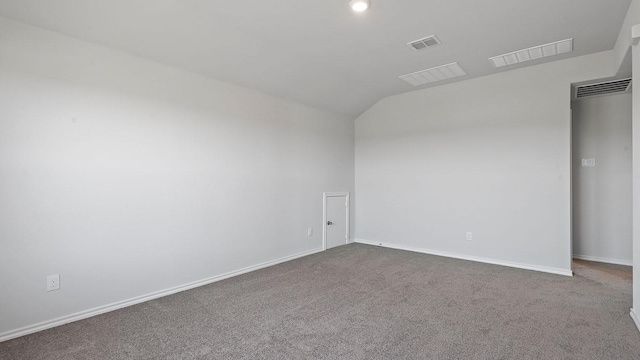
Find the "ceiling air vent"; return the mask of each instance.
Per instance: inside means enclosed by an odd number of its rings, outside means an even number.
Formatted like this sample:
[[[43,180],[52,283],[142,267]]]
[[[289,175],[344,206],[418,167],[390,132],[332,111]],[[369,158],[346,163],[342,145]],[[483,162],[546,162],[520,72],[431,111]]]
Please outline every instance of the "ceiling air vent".
[[[434,35],[432,35],[422,39],[416,40],[408,43],[408,45],[412,47],[413,49],[417,51],[424,50],[428,48],[436,46],[441,44],[440,40]]]
[[[419,86],[435,82],[447,80],[453,78],[467,75],[467,72],[456,62],[453,63],[428,69],[401,76],[399,78],[404,81],[413,86]]]
[[[563,40],[551,43],[517,51],[493,57],[489,59],[495,68],[504,67],[541,58],[554,56],[566,53],[569,53],[573,51],[573,38]]]
[[[625,92],[629,91],[633,80],[629,78],[625,79],[607,82],[593,84],[578,86],[576,88],[576,92],[575,94],[577,99],[594,96],[611,94]]]

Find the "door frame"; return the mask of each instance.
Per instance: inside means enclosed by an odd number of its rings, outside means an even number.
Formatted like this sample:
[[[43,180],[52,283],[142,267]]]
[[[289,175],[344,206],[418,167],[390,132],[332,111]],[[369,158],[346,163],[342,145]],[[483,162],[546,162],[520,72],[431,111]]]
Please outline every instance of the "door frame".
[[[348,244],[350,239],[350,223],[349,219],[350,209],[350,196],[349,192],[323,192],[323,225],[322,227],[323,231],[322,235],[323,245],[323,250],[327,250],[327,198],[332,197],[344,197],[346,206],[345,207],[346,225],[345,244]]]

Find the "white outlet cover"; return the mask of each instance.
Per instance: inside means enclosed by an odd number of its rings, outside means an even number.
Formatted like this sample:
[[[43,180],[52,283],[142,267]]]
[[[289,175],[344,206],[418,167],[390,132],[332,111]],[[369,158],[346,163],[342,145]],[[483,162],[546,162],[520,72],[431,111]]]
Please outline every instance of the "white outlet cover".
[[[60,287],[59,274],[57,274],[53,275],[47,276],[47,291],[51,291],[58,290]]]
[[[311,228],[308,228],[308,235],[310,238],[313,234],[313,228],[309,227]]]

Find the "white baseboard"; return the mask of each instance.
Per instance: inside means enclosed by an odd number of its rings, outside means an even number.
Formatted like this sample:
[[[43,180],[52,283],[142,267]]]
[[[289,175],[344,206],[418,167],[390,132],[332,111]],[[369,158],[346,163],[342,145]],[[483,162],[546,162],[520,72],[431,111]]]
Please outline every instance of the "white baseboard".
[[[478,262],[509,267],[542,272],[566,276],[573,276],[573,272],[570,270],[560,268],[556,268],[533,265],[490,259],[478,257],[445,252],[394,244],[381,242],[377,242],[360,239],[356,239],[354,242],[364,244],[378,246],[427,254],[458,259]]]
[[[324,251],[322,248],[300,253],[248,267],[216,276],[167,289],[102,306],[43,322],[2,333],[0,335],[0,342],[6,341],[12,339],[37,332],[73,322],[148,301],[202,286],[243,274],[289,261]]]
[[[636,313],[634,309],[632,309],[631,308],[630,315],[639,331],[640,331],[640,316]]]
[[[583,255],[574,254],[573,257],[575,259],[597,262],[629,266],[633,266],[633,262],[629,260],[623,260],[606,258]]]

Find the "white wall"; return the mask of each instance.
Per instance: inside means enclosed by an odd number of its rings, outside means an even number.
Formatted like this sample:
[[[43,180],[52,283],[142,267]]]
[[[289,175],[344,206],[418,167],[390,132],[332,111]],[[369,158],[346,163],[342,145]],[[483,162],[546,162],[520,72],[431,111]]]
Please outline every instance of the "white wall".
[[[640,0],[633,0],[626,15],[613,50],[614,54],[614,62],[617,69],[621,67],[627,56],[627,53],[631,51],[630,47],[631,39],[631,28],[635,25],[640,24]]]
[[[640,331],[640,90],[640,58],[640,46],[637,45],[632,47],[633,67],[633,88],[637,90],[633,92],[633,118],[632,122],[633,150],[633,266],[633,308],[631,313]]]
[[[634,305],[630,313],[640,330],[640,296],[640,189],[640,155],[640,93],[636,90],[633,94],[632,146],[633,150],[633,210],[632,214],[633,220],[633,303]],[[632,28],[640,25],[640,0],[633,0],[631,3],[614,48],[614,61],[617,70],[621,67],[624,72],[624,65],[629,59],[628,53],[631,53],[632,72],[634,76],[633,84],[633,88],[640,89],[639,76],[640,78],[640,51],[637,46],[631,47],[632,35]]]
[[[632,94],[622,94],[581,99],[572,102],[573,116],[572,136],[573,178],[573,253],[576,258],[628,265],[632,265],[632,153],[631,138]],[[581,160],[587,158],[596,158],[596,167],[581,167]]]
[[[613,75],[613,53],[605,52],[507,72],[383,99],[356,120],[356,183],[358,202],[356,238],[362,241],[427,251],[567,274],[571,269],[570,236],[571,225],[570,206],[570,83]],[[465,241],[466,231],[473,232],[473,241]]]
[[[246,267],[322,248],[322,191],[354,191],[354,132],[352,120],[210,79],[0,18],[0,289],[0,338],[15,334],[16,329],[230,272]],[[61,291],[45,293],[45,276],[58,273],[61,278]],[[309,226],[314,227],[314,237],[306,237]]]

